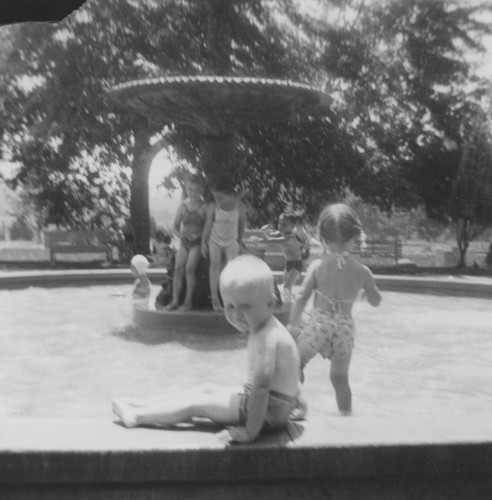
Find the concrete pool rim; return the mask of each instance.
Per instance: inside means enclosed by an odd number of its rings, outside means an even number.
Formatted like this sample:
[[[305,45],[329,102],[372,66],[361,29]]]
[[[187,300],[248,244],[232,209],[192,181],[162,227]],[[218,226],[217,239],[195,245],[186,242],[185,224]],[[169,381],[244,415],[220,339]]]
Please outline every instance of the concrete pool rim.
[[[104,270],[70,270],[16,271],[0,272],[0,289],[6,289],[27,288],[33,286],[46,287],[95,285],[100,284],[131,284],[134,279],[129,269],[108,269]],[[382,291],[399,291],[409,293],[415,293],[492,298],[492,278],[478,278],[474,276],[431,276],[421,277],[398,275],[376,275],[376,281]],[[156,285],[166,276],[166,271],[159,269],[150,269],[148,275],[152,283]],[[281,281],[282,272],[274,272],[276,279]]]
[[[5,498],[134,498],[160,498],[164,493],[176,498],[231,498],[223,495],[234,490],[234,498],[252,498],[252,490],[257,498],[305,497],[312,498],[440,498],[492,498],[492,418],[488,415],[451,415],[444,421],[437,422],[433,419],[400,417],[363,418],[330,416],[290,425],[278,434],[262,438],[255,444],[231,448],[218,442],[213,431],[133,429],[127,430],[105,419],[47,419],[0,414],[3,436],[0,442],[0,486]],[[112,283],[132,283],[133,278],[129,270],[77,271],[3,273],[0,277],[0,289],[25,288],[31,286],[58,286]],[[492,298],[492,281],[472,279],[376,276],[381,290]],[[155,285],[164,273],[152,269],[149,275]]]

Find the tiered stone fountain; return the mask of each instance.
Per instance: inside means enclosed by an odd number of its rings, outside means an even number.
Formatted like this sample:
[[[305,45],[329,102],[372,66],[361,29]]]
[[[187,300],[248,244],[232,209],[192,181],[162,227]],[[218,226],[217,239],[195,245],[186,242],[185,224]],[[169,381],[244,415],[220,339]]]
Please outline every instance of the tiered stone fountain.
[[[234,162],[235,146],[235,132],[247,125],[264,125],[299,119],[307,115],[323,115],[329,111],[330,98],[325,92],[307,85],[288,81],[257,78],[208,76],[190,76],[186,77],[166,77],[134,81],[118,85],[111,89],[110,97],[120,108],[151,118],[158,123],[188,125],[197,130],[202,137],[203,167],[207,180],[210,184],[225,171],[229,172]],[[158,311],[140,307],[135,307],[135,321],[140,324],[187,330],[198,328],[215,330],[226,325],[222,314],[211,311],[196,311],[184,313]],[[287,312],[279,309],[276,316],[285,321]]]

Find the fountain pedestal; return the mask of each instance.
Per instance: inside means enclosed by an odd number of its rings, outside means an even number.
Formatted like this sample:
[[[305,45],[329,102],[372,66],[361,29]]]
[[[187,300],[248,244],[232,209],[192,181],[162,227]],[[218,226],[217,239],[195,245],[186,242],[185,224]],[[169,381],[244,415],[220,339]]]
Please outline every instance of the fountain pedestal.
[[[258,78],[207,76],[191,76],[187,77],[165,77],[128,82],[112,88],[109,97],[120,108],[131,111],[162,125],[177,124],[192,127],[202,136],[202,168],[210,185],[223,173],[233,174],[235,167],[235,132],[246,126],[270,125],[291,120],[296,121],[307,115],[326,115],[330,110],[330,99],[327,94],[308,85],[289,81]]]

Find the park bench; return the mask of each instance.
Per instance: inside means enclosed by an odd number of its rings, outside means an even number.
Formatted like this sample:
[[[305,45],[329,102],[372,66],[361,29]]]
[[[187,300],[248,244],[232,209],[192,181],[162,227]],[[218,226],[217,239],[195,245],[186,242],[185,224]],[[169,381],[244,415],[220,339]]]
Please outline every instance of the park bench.
[[[390,260],[396,265],[398,265],[398,260],[402,258],[402,244],[400,240],[371,240],[366,242],[366,249],[355,249],[351,252],[357,255],[363,260],[385,259]],[[255,254],[264,258],[271,267],[275,269],[283,269],[284,263],[283,255],[278,244],[279,243],[269,243],[258,240],[252,243],[247,239],[258,235],[251,230],[245,233],[246,246],[249,252]],[[322,254],[322,247],[311,248],[311,259],[318,257]]]
[[[394,265],[398,266],[398,260],[402,258],[402,245],[401,240],[374,240],[366,241],[366,247],[363,249],[355,249],[352,251],[362,259],[373,258],[388,258],[394,261]]]
[[[95,230],[91,231],[79,230],[50,230],[44,232],[44,246],[50,249],[50,259],[52,265],[56,265],[58,254],[95,254],[94,260],[101,260],[101,254],[103,254],[105,260],[111,261],[111,248],[110,239],[108,233],[103,230]]]

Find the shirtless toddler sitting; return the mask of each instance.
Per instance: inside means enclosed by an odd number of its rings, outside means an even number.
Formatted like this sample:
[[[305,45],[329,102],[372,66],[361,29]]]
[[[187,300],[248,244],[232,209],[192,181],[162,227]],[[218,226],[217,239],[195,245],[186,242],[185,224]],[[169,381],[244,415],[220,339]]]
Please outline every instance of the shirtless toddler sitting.
[[[243,387],[209,386],[202,388],[193,388],[173,400],[165,396],[143,401],[124,399],[113,402],[113,410],[126,427],[145,426],[169,427],[180,423],[192,422],[194,418],[206,418],[225,426],[231,426],[218,435],[221,440],[245,443],[255,440],[262,431],[277,429],[287,423],[296,405],[296,397],[300,388],[300,361],[296,343],[285,327],[272,314],[275,298],[273,287],[273,275],[268,265],[259,258],[249,255],[240,255],[226,265],[220,276],[220,287],[226,319],[241,332],[248,334],[248,345],[249,379]]]

